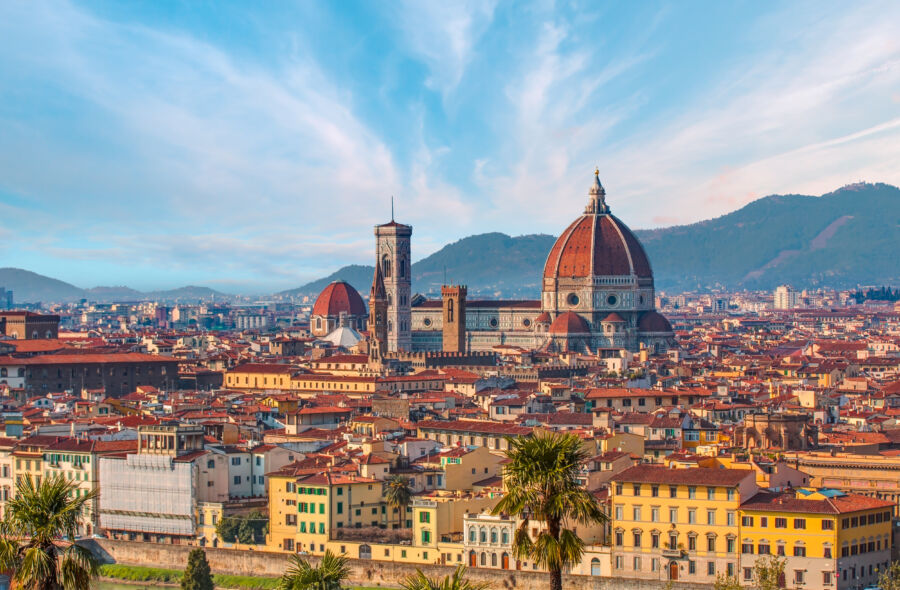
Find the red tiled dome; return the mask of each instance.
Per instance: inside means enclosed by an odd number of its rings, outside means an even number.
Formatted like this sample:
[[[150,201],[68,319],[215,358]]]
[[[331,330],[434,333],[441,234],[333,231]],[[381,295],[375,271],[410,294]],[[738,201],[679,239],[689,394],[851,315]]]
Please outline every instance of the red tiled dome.
[[[667,319],[656,311],[647,311],[640,319],[638,325],[639,332],[672,332],[672,327]]]
[[[580,316],[573,312],[565,312],[556,318],[551,325],[549,329],[549,333],[554,334],[582,334],[590,332],[587,322]]]
[[[605,317],[601,322],[614,323],[625,323],[625,321],[618,313],[612,312]]]
[[[549,313],[545,311],[535,318],[534,323],[539,324],[549,324],[553,321]]]
[[[312,310],[312,315],[325,316],[337,316],[343,313],[356,316],[363,316],[367,314],[366,307],[359,293],[349,284],[343,281],[336,281],[329,284],[319,295]]]
[[[652,278],[652,271],[647,257],[641,244],[633,234],[619,219],[608,213],[595,214],[586,213],[574,221],[559,237],[552,248],[545,264],[544,278],[635,275],[641,278]]]

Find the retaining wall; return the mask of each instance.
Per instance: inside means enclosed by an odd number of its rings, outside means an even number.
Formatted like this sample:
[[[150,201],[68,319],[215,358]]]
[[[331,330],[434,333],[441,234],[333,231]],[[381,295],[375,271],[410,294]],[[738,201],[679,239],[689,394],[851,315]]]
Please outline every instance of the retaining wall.
[[[90,539],[78,542],[90,549],[102,562],[175,569],[184,569],[191,547],[102,539]],[[284,572],[288,564],[289,554],[262,551],[204,548],[213,573],[278,577]],[[450,566],[412,564],[351,559],[348,583],[354,585],[396,587],[409,575],[420,569],[429,577],[443,577],[453,572],[455,568]],[[636,579],[565,575],[562,586],[567,590],[711,590],[713,585],[679,582],[671,583]],[[514,572],[477,568],[469,568],[466,577],[475,582],[489,582],[493,590],[545,590],[549,585],[548,574],[536,572]],[[310,562],[317,563],[319,558],[307,557]]]

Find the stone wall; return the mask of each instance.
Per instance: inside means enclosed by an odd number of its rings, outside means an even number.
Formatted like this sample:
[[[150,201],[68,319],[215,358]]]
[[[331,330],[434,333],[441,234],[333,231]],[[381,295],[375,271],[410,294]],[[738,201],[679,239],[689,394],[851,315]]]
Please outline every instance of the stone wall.
[[[79,542],[91,550],[102,562],[176,569],[183,569],[187,562],[187,557],[192,547],[100,539],[91,539]],[[279,577],[287,567],[289,554],[260,551],[241,551],[217,548],[206,548],[207,558],[214,573]],[[355,585],[397,587],[405,577],[415,572],[417,567],[430,577],[442,577],[453,572],[453,566],[421,565],[351,559],[349,583]],[[549,584],[547,574],[535,572],[504,572],[490,569],[470,568],[467,572],[467,578],[475,582],[489,582],[493,590],[545,590]],[[669,586],[664,582],[631,579],[565,575],[563,582],[564,590],[668,590]],[[712,590],[712,585],[677,582],[670,585],[671,590]],[[319,558],[309,557],[310,562],[317,562]]]

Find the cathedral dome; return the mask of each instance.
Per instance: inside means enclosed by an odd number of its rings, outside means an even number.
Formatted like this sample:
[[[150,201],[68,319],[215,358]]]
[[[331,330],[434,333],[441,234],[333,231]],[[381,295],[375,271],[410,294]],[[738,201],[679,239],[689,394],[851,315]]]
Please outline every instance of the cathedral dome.
[[[667,319],[656,311],[648,311],[642,315],[637,326],[641,332],[667,333],[672,331],[671,325]]]
[[[367,313],[365,305],[359,293],[349,284],[343,281],[336,281],[331,283],[320,293],[313,307],[312,316],[338,316],[342,313],[352,316],[365,316]]]
[[[581,316],[573,312],[565,312],[557,317],[550,326],[549,333],[558,335],[585,334],[591,332],[587,323]]]
[[[652,272],[646,253],[638,240],[627,226],[610,213],[605,201],[605,192],[595,172],[595,179],[590,191],[590,201],[583,215],[576,219],[559,237],[550,251],[544,269],[543,279],[570,278],[584,278],[598,276],[635,276],[639,278],[652,278]]]

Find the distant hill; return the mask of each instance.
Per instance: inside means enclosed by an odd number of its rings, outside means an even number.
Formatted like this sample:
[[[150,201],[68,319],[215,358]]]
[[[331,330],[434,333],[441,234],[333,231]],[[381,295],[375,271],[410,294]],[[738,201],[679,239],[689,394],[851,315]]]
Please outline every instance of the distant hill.
[[[40,302],[68,302],[83,299],[100,302],[148,300],[169,301],[190,301],[216,299],[228,299],[233,296],[205,287],[188,286],[166,291],[141,292],[125,286],[105,286],[83,289],[62,281],[26,270],[14,268],[0,268],[0,286],[13,291],[15,301],[27,303]]]
[[[719,286],[728,288],[771,289],[786,282],[799,288],[821,286],[852,287],[858,284],[900,284],[900,189],[887,184],[852,184],[820,197],[797,195],[776,195],[762,198],[726,215],[694,224],[659,229],[635,231],[650,257],[658,289],[671,290],[707,289]],[[547,235],[508,236],[499,232],[471,236],[449,245],[413,265],[413,291],[437,294],[445,273],[449,281],[467,284],[472,295],[502,297],[538,297],[544,262],[555,238]],[[373,266],[353,265],[283,294],[316,296],[331,280],[346,280],[366,296],[371,285]]]

